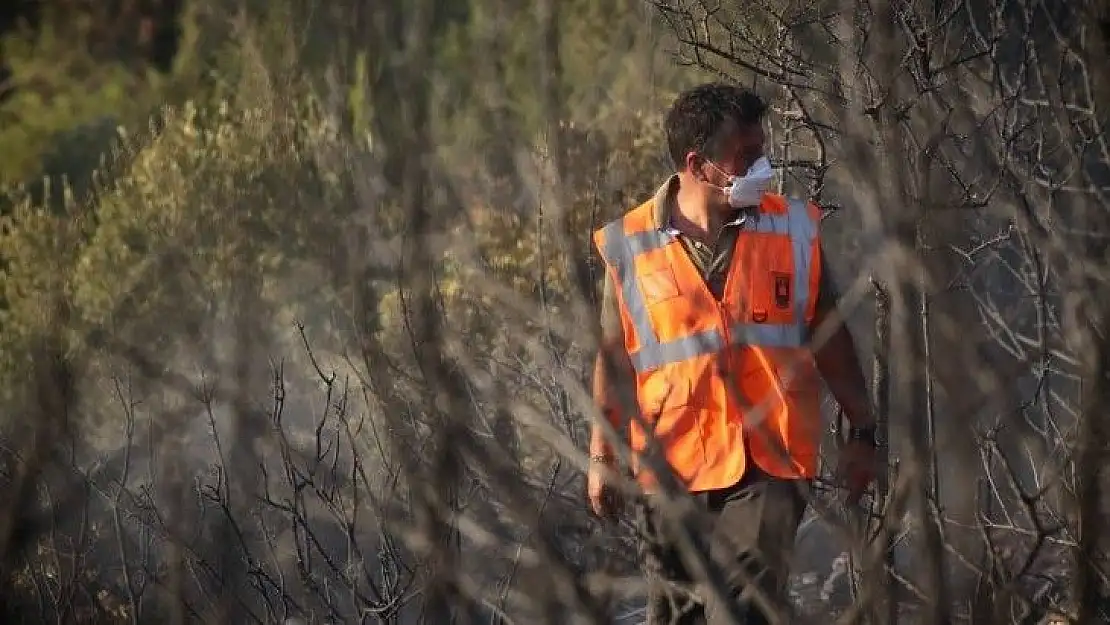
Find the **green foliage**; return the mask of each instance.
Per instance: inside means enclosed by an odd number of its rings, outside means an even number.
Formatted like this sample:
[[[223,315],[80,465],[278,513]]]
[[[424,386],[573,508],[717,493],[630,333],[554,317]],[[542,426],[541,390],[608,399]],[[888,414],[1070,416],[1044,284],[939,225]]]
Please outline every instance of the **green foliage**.
[[[71,174],[81,169],[87,174],[98,165],[98,157],[108,146],[79,151],[85,162],[64,162],[72,156],[53,148],[59,134],[100,119],[133,120],[147,114],[160,81],[156,73],[130,68],[123,64],[96,60],[82,47],[82,30],[61,29],[48,22],[35,34],[19,33],[0,40],[0,54],[11,68],[14,94],[0,105],[0,187],[28,182],[44,172],[44,157],[51,157],[50,167],[57,172],[64,170]]]
[[[569,260],[556,247],[550,214],[563,211],[572,236],[571,247],[574,254],[592,255],[591,229],[648,196],[667,172],[661,117],[674,93],[705,78],[701,73],[676,67],[666,54],[655,17],[634,0],[616,0],[600,3],[583,0],[567,0],[558,4],[558,62],[554,68],[541,66],[541,27],[534,8],[491,0],[472,0],[468,17],[450,26],[438,50],[441,101],[451,104],[437,113],[436,130],[439,161],[449,163],[470,224],[465,231],[475,242],[483,262],[448,266],[444,274],[446,298],[457,293],[461,308],[451,313],[461,318],[489,318],[497,305],[458,285],[474,284],[480,272],[489,272],[530,303],[559,307],[570,292]],[[520,158],[541,168],[553,165],[547,142],[540,76],[555,70],[561,145],[568,168],[562,173],[559,197],[550,196],[550,177],[520,170]],[[526,199],[537,194],[544,199],[535,206]]]
[[[88,336],[103,331],[149,350],[163,350],[223,319],[246,288],[261,307],[259,325],[288,328],[292,319],[310,319],[338,351],[352,324],[378,329],[380,342],[405,354],[405,312],[396,277],[364,259],[344,259],[337,249],[356,232],[351,224],[370,222],[368,234],[390,243],[404,222],[391,195],[369,197],[367,182],[394,147],[370,132],[391,122],[394,112],[375,108],[383,65],[357,37],[325,39],[322,28],[340,18],[316,18],[300,32],[284,27],[300,17],[288,7],[218,25],[225,2],[206,0],[189,5],[184,42],[192,42],[167,81],[139,80],[119,67],[101,64],[88,73],[92,93],[107,94],[71,115],[32,120],[33,89],[4,114],[30,119],[0,138],[13,143],[40,128],[36,158],[0,166],[9,181],[34,179],[34,172],[47,172],[54,182],[19,194],[0,234],[0,292],[3,302],[0,349],[13,354],[35,334],[57,330],[46,311],[63,310],[71,352],[86,350]],[[438,275],[445,312],[462,327],[486,333],[475,345],[509,348],[496,326],[496,301],[472,286],[480,270],[526,302],[559,308],[570,293],[570,261],[551,242],[550,197],[533,208],[527,198],[548,185],[546,176],[520,170],[520,162],[550,163],[536,82],[538,26],[532,13],[489,0],[471,0],[467,10],[448,16],[429,75],[437,81],[433,99],[454,104],[435,113],[436,183],[449,185],[455,207],[436,216],[443,234],[472,240],[481,262],[444,253]],[[591,255],[590,230],[649,194],[664,173],[660,114],[672,92],[700,77],[660,70],[667,65],[649,23],[625,0],[604,5],[572,0],[560,12],[560,91],[565,94],[561,143],[568,163],[561,194],[576,254]],[[23,52],[16,74],[23,76],[62,49],[47,31]],[[154,125],[134,124],[145,97],[131,98],[131,90],[152,94],[156,88],[172,98],[189,96],[161,109]],[[62,72],[55,80],[61,89],[83,84]],[[607,70],[605,93],[598,90],[598,59]],[[613,37],[630,45],[625,52],[614,52]]]
[[[37,334],[48,330],[58,301],[70,289],[69,272],[80,244],[84,221],[76,211],[60,214],[36,202],[28,194],[15,198],[13,207],[8,215],[0,217],[0,265],[4,270],[0,284],[0,301],[4,304],[0,312],[0,350],[18,362],[2,362],[9,370],[23,363],[20,357],[27,352],[28,341]],[[66,191],[62,204],[73,206],[72,195]]]
[[[225,300],[251,276],[263,276],[264,288],[277,288],[266,281],[289,275],[298,261],[310,260],[320,253],[320,242],[336,236],[351,202],[336,197],[335,173],[319,169],[313,157],[338,140],[335,122],[316,113],[307,105],[285,112],[225,103],[206,113],[189,104],[167,114],[161,132],[135,153],[130,169],[101,197],[97,211],[99,225],[82,252],[75,276],[75,303],[88,323],[106,323],[128,295],[139,289],[144,297],[130,304],[141,318],[171,312],[200,314]],[[172,273],[166,275],[166,260],[173,259]]]

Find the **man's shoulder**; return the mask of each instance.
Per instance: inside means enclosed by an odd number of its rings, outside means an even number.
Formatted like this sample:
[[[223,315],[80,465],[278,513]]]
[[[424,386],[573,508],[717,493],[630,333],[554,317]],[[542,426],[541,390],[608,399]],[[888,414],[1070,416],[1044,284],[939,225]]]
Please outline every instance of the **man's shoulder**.
[[[790,215],[792,220],[797,217],[806,216],[809,220],[803,219],[806,223],[806,229],[818,229],[824,215],[824,211],[814,199],[797,196],[789,196],[769,192],[764,194],[760,206],[760,210],[765,213],[771,214]]]
[[[621,214],[602,224],[597,230],[602,231],[608,228],[616,228],[621,224],[637,226],[641,225],[646,226],[654,223],[654,218],[656,202],[654,196],[631,208],[627,209]]]
[[[679,180],[678,174],[671,174],[661,183],[649,197],[635,205],[625,210],[623,214],[613,221],[620,221],[627,218],[638,219],[642,218],[649,219],[652,225],[661,225],[669,216],[671,205],[678,188]]]
[[[824,214],[824,210],[815,199],[799,196],[796,196],[783,199],[791,206],[805,210],[810,218],[815,222],[819,222]]]
[[[774,205],[781,206],[785,209],[791,207],[805,207],[811,210],[823,211],[819,204],[815,199],[797,195],[788,195],[772,192],[765,192],[763,196],[763,201]]]
[[[654,225],[657,203],[657,198],[654,196],[627,210],[619,220],[626,221],[630,221],[643,222]]]

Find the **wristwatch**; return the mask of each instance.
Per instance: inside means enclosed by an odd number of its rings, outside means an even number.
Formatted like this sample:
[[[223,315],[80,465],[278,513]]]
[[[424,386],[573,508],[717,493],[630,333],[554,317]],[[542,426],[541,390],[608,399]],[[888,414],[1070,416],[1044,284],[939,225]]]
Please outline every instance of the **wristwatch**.
[[[851,425],[848,429],[847,436],[848,440],[857,440],[866,442],[873,446],[878,446],[877,427],[873,425],[859,427]]]

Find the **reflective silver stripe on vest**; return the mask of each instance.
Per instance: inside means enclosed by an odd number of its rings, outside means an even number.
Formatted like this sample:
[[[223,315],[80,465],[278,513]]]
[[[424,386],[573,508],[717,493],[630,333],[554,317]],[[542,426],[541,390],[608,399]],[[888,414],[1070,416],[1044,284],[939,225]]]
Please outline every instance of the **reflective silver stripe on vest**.
[[[616,220],[603,228],[605,244],[602,252],[606,260],[615,270],[625,306],[635,329],[640,348],[630,356],[634,370],[642,373],[676,362],[718,352],[726,345],[724,337],[718,330],[709,330],[671,341],[660,342],[652,326],[643,294],[635,277],[635,256],[660,249],[678,240],[671,234],[659,228],[626,236],[622,220]],[[817,224],[809,217],[807,203],[801,200],[790,200],[787,214],[759,214],[754,216],[753,232],[790,236],[792,244],[794,267],[795,315],[796,323],[786,324],[735,323],[730,329],[731,345],[756,345],[770,347],[802,347],[808,337],[805,314],[810,295],[810,275],[812,247],[817,233]]]
[[[616,279],[621,290],[623,300],[635,328],[640,345],[638,352],[630,355],[634,363],[638,355],[646,351],[650,354],[660,352],[664,349],[651,325],[645,299],[636,278],[634,261],[636,256],[663,247],[676,239],[667,232],[655,229],[630,235],[625,234],[623,220],[618,219],[604,227],[604,247],[602,254],[617,274]],[[652,361],[666,362],[657,355]]]
[[[731,325],[730,332],[731,344],[735,346],[744,344],[771,347],[800,347],[804,345],[807,333],[805,324],[788,323],[790,324],[746,323]]]
[[[725,346],[724,338],[718,330],[708,330],[685,337],[662,343],[658,343],[650,347],[644,347],[641,340],[641,348],[630,356],[633,367],[638,373],[652,370],[667,364],[718,352]]]

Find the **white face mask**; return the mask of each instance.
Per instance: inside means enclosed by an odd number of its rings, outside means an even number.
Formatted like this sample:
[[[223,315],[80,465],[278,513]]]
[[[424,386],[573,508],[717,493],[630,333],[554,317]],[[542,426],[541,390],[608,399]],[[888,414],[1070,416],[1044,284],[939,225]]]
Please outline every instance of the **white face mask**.
[[[767,157],[759,157],[744,176],[733,176],[728,185],[722,189],[727,194],[730,206],[734,208],[745,208],[759,205],[773,177],[773,170]]]

